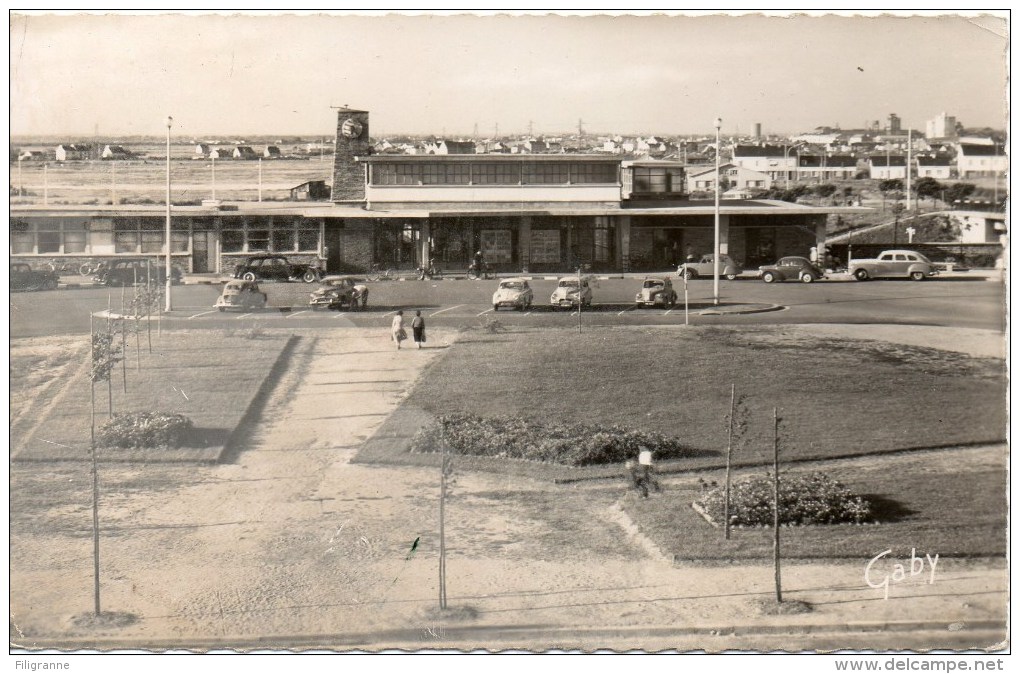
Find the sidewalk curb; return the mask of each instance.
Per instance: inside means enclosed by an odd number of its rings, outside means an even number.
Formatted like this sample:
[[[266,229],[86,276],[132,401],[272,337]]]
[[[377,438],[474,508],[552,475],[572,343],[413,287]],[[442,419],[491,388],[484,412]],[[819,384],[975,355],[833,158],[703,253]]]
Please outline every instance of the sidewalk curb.
[[[400,648],[396,644],[414,643],[419,648],[435,647],[452,642],[484,641],[483,650],[493,650],[490,645],[494,641],[520,643],[524,640],[549,644],[548,648],[570,648],[567,644],[615,638],[639,639],[644,638],[792,635],[934,632],[956,635],[989,632],[1002,640],[1007,638],[1005,621],[983,620],[966,623],[952,623],[944,621],[888,621],[837,623],[778,624],[774,625],[732,624],[697,626],[612,626],[589,628],[555,625],[480,625],[444,624],[439,627],[442,639],[423,640],[424,632],[435,625],[410,626],[358,633],[324,634],[264,635],[233,638],[227,637],[190,639],[183,637],[164,639],[133,637],[121,639],[110,636],[87,639],[76,638],[32,640],[28,646],[11,641],[11,648],[38,649],[57,648],[63,650],[86,649],[111,650],[137,648],[148,650],[178,649],[199,650],[219,648],[238,650],[265,649],[316,649],[339,650],[378,646],[385,649]]]

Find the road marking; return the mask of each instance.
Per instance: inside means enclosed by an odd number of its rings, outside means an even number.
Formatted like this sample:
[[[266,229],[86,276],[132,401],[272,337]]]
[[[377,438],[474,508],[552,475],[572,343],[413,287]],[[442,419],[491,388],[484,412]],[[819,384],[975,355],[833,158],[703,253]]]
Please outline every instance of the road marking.
[[[188,317],[188,320],[194,319],[194,318],[212,313],[216,313],[218,309],[212,309],[214,310],[206,311],[202,312]]]
[[[236,320],[239,320],[253,315],[253,311],[249,313],[243,314],[237,317]]]
[[[386,317],[397,314],[396,313],[396,311],[392,311],[382,315],[381,317]]]
[[[486,314],[495,311],[492,309],[488,309],[478,314],[476,314],[476,317],[478,317],[482,316]]]
[[[674,309],[667,309],[663,315],[666,316],[670,314],[673,310]]]
[[[339,312],[335,317],[335,318],[339,318],[345,316],[346,314],[346,312]]]
[[[619,312],[618,312],[617,316],[622,315],[627,312],[635,310],[636,307],[627,307],[629,308],[623,310]]]
[[[283,317],[292,317],[303,313],[307,313],[309,311],[307,310],[303,310],[301,311],[293,312],[289,313],[289,315]]]
[[[441,313],[455,309],[463,306],[465,305],[455,305],[455,306],[440,310],[431,314],[430,317],[433,317]]]
[[[525,313],[524,312],[523,316],[529,316],[533,313],[530,311],[529,311]]]

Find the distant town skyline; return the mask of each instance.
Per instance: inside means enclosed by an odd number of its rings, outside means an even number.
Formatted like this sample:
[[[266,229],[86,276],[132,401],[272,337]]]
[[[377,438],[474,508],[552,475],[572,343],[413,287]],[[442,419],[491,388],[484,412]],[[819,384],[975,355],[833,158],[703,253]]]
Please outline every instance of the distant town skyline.
[[[795,134],[823,126],[860,128],[896,113],[905,128],[924,131],[926,122],[944,111],[968,127],[1006,128],[1007,24],[1003,15],[855,16],[627,16],[312,15],[28,14],[10,17],[10,131],[12,136],[65,134],[79,137],[165,134],[167,115],[174,116],[173,134],[182,137],[269,135],[331,136],[335,129],[335,105],[370,110],[372,135],[420,134],[483,136],[522,134],[531,127],[536,135],[576,132],[580,119],[588,133],[708,134],[719,116],[726,134],[750,134],[759,122],[764,134]]]

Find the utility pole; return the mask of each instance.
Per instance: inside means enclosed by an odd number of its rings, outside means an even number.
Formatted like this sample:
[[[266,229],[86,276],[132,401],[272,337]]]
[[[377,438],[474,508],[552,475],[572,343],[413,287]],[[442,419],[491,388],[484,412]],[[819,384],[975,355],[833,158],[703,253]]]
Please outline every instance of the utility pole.
[[[165,229],[166,261],[165,275],[166,279],[165,294],[165,312],[172,312],[172,291],[171,220],[171,152],[170,137],[173,120],[169,115],[166,122],[167,131],[166,142],[166,206]]]
[[[579,118],[578,121],[578,134],[579,138],[584,136],[583,122],[584,124],[583,119]]]
[[[907,161],[906,164],[906,180],[907,202],[907,211],[911,210],[912,206],[911,189],[912,137],[912,129],[908,129]]]
[[[529,119],[528,126],[528,133],[529,139],[533,139],[534,138],[533,133],[533,121]]]
[[[779,465],[779,440],[778,435],[779,425],[778,410],[774,407],[774,444],[773,483],[774,511],[773,516],[774,542],[774,569],[776,601],[782,603],[780,555],[779,479],[778,475]]]

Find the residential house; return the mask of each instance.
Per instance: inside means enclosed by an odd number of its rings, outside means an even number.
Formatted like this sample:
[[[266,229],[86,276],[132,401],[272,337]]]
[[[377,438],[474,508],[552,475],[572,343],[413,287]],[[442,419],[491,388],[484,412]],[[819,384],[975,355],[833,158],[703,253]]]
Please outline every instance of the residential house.
[[[72,161],[89,159],[92,154],[93,146],[86,144],[61,144],[56,147],[55,156],[57,161]]]
[[[330,199],[331,190],[324,180],[315,180],[306,182],[290,189],[290,200],[315,201],[322,201]]]
[[[1004,154],[1002,148],[996,144],[987,145],[967,144],[961,143],[958,148],[957,157],[957,175],[962,179],[983,176],[995,176],[1004,174],[1008,168],[1008,156]]]
[[[270,145],[265,148],[263,154],[264,158],[274,159],[278,159],[282,157],[279,147]]]
[[[796,170],[797,166],[796,148],[792,145],[748,145],[736,144],[733,150],[732,163],[739,167],[767,174],[770,180],[785,179],[790,179]]]
[[[103,150],[101,155],[102,159],[111,160],[126,160],[134,158],[134,154],[123,147],[119,145],[106,145]]]
[[[797,178],[816,178],[824,181],[828,180],[851,179],[857,175],[857,158],[852,155],[834,154],[830,155],[822,154],[816,154],[806,155],[802,154],[798,158]]]
[[[233,152],[233,158],[238,159],[253,160],[259,157],[252,147],[242,145],[236,147]]]
[[[723,163],[719,169],[719,175],[725,189],[733,189],[742,191],[753,190],[765,190],[771,188],[774,179],[768,172],[752,170],[733,163]],[[716,170],[714,166],[710,168],[700,169],[690,168],[687,177],[687,186],[689,192],[715,191]]]
[[[460,141],[442,140],[431,146],[429,153],[437,155],[470,154],[476,154],[474,141]]]
[[[950,156],[942,154],[938,154],[931,156],[922,155],[916,158],[916,162],[917,166],[916,171],[918,177],[930,177],[939,180],[949,179],[952,175],[953,161]]]
[[[195,152],[196,158],[204,158],[208,156],[210,151],[210,145],[205,143],[198,143],[195,147]]]
[[[872,179],[882,180],[891,179],[906,179],[906,157],[902,155],[890,155],[880,154],[871,156],[868,161],[869,171],[869,177]]]
[[[208,159],[229,159],[234,156],[234,152],[231,148],[225,147],[213,147],[208,153]]]
[[[547,152],[548,148],[547,144],[541,140],[530,139],[524,142],[523,145],[524,150],[528,153],[535,154]]]

